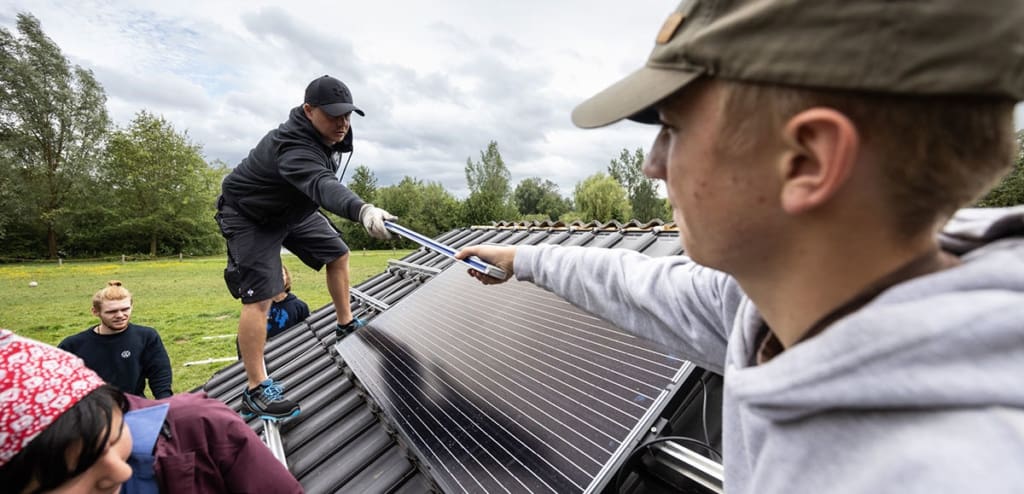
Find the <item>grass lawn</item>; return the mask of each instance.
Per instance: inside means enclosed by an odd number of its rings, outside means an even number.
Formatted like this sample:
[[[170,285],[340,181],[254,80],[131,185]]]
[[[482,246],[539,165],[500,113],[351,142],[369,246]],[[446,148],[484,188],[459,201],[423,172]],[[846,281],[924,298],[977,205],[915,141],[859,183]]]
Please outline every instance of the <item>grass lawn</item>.
[[[61,267],[55,262],[0,265],[0,326],[25,336],[56,345],[65,337],[90,327],[99,321],[91,313],[91,296],[110,280],[121,280],[134,297],[133,323],[154,327],[158,330],[168,351],[174,372],[174,392],[184,392],[202,384],[225,363],[183,366],[187,362],[236,355],[234,341],[241,304],[230,296],[223,281],[224,257],[201,258],[130,262],[64,262]],[[308,303],[312,312],[330,302],[323,273],[310,270],[295,256],[287,254],[282,257],[293,278],[293,293]],[[352,285],[357,284],[385,270],[388,259],[400,259],[411,251],[354,251],[350,257]],[[233,335],[229,338],[206,339],[202,336]],[[29,281],[37,281],[38,287],[29,287]]]

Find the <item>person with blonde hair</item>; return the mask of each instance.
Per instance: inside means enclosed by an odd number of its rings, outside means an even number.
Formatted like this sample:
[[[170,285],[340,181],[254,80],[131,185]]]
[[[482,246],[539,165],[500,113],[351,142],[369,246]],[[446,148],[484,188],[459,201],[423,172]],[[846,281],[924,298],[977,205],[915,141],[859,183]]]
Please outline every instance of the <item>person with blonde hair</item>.
[[[99,323],[61,341],[59,348],[77,355],[106,381],[126,393],[143,397],[147,381],[154,398],[161,399],[172,395],[172,370],[167,352],[157,331],[153,328],[130,323],[133,306],[132,294],[118,280],[110,280],[104,288],[96,292],[92,299],[92,313],[99,319]]]

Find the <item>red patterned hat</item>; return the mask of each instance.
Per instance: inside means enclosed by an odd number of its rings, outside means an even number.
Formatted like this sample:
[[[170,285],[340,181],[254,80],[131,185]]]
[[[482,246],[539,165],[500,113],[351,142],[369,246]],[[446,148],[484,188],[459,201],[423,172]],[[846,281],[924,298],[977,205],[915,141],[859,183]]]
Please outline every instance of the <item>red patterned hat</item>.
[[[18,336],[8,330],[0,329],[0,468],[4,465],[64,412],[93,390],[103,385],[104,381],[79,358],[71,354],[46,344]]]

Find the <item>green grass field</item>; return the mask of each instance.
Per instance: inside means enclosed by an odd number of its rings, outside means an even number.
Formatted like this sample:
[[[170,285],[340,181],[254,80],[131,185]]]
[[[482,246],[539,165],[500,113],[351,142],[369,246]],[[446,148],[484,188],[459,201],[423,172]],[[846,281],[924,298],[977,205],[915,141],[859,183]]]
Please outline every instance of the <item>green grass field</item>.
[[[183,363],[235,355],[234,338],[202,339],[206,336],[235,335],[241,303],[230,296],[223,281],[224,257],[128,262],[53,262],[0,265],[0,326],[22,335],[56,345],[65,337],[85,329],[99,321],[91,314],[91,296],[110,280],[120,280],[134,295],[132,322],[157,328],[168,351],[174,371],[174,392],[188,391],[204,383],[218,369],[229,364],[219,363],[184,367]],[[293,278],[293,293],[306,301],[312,312],[330,302],[323,272],[312,271],[293,255],[284,255],[283,259]],[[352,285],[357,284],[383,271],[389,259],[399,259],[411,251],[368,251],[352,253],[350,260]],[[37,281],[38,287],[29,287],[29,281]]]

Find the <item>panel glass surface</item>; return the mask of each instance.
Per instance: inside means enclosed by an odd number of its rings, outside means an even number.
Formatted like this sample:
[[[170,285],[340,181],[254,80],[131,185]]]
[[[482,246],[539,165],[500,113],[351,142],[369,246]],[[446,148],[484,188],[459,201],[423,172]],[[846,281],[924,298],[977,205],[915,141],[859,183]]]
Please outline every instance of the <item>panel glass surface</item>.
[[[511,281],[497,286],[482,286],[459,267],[444,272],[339,344],[339,351],[356,376],[407,441],[444,492],[597,492],[609,479],[614,467],[649,427],[691,365],[650,343],[632,336],[576,308],[552,294],[529,283]]]

